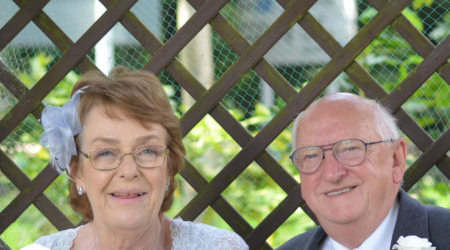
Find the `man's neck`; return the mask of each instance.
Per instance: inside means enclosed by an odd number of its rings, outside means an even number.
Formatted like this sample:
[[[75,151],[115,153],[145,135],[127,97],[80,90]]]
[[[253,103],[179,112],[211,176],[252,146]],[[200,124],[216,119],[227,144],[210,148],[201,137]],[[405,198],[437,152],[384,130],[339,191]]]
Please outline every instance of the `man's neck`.
[[[328,236],[335,241],[349,249],[359,248],[364,242],[380,225],[383,221],[389,214],[393,206],[389,208],[379,212],[375,215],[370,216],[366,216],[350,223],[344,224],[328,223],[330,222],[319,220],[323,229],[324,229]]]

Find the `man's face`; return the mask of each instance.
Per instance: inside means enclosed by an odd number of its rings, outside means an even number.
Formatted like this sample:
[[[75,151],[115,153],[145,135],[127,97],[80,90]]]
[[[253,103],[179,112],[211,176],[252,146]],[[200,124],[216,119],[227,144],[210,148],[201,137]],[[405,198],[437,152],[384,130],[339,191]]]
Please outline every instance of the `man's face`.
[[[393,200],[398,189],[398,182],[402,180],[394,177],[393,168],[396,163],[395,154],[396,143],[387,142],[368,146],[365,160],[360,165],[353,167],[346,166],[336,158],[331,150],[325,150],[325,158],[317,171],[310,174],[301,174],[301,183],[302,195],[308,205],[316,215],[322,225],[350,224],[354,222],[374,218],[382,214],[386,215],[393,205]],[[359,104],[340,100],[329,101],[325,100],[312,105],[303,115],[298,128],[296,141],[298,147],[328,145],[322,148],[330,148],[329,144],[348,139],[358,139],[368,143],[382,140],[380,135],[376,132],[370,112],[358,112],[354,107]]]

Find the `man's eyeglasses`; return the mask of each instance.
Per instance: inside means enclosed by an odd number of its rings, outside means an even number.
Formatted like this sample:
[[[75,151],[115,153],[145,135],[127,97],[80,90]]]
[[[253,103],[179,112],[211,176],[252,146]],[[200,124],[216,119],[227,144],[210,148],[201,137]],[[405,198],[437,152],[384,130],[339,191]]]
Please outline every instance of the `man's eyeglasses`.
[[[366,143],[358,139],[347,139],[349,140],[344,140],[333,143],[330,148],[321,148],[328,145],[316,146],[310,146],[297,149],[293,153],[290,157],[296,167],[301,173],[306,174],[312,173],[316,171],[320,167],[325,157],[324,151],[328,150],[332,150],[335,157],[342,163],[346,165],[351,167],[356,166],[362,163],[365,159],[367,151],[367,146],[379,143],[388,142],[393,142],[392,138],[389,140]]]
[[[132,155],[134,160],[137,165],[143,168],[155,168],[161,166],[165,161],[165,156],[169,154],[169,150],[165,147],[159,146],[142,146],[129,153],[125,153],[117,149],[111,148],[99,148],[91,150],[88,154],[79,151],[82,155],[89,159],[93,168],[99,170],[110,170],[118,168],[121,163],[123,159],[124,155]]]

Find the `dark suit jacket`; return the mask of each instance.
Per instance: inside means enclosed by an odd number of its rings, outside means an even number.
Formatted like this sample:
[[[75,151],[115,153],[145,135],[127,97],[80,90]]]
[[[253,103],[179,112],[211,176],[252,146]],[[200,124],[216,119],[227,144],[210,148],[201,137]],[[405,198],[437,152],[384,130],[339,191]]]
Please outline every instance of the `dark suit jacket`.
[[[405,192],[401,189],[397,197],[399,201],[399,210],[396,223],[391,241],[391,249],[394,244],[396,244],[400,236],[405,236],[415,235],[421,238],[427,238],[437,250],[445,250],[450,249],[450,210],[444,208],[424,205],[412,198]],[[326,237],[327,233],[319,226],[303,234],[296,236],[281,246],[278,250],[316,250]]]

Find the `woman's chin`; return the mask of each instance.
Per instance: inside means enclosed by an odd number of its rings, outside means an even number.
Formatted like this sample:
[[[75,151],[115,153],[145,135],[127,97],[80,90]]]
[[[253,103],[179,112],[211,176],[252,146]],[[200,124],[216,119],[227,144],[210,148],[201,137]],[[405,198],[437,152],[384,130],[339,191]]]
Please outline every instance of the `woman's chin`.
[[[151,211],[144,208],[146,207],[136,206],[130,206],[126,207],[120,206],[114,206],[116,207],[109,208],[108,211],[102,211],[102,217],[98,219],[104,220],[103,224],[108,224],[112,226],[116,226],[119,228],[127,228],[131,229],[134,228],[138,228],[147,224],[152,223],[153,220],[157,219],[158,214],[157,210]]]
[[[114,226],[118,228],[128,229],[132,229],[139,228],[146,225],[151,221],[149,217],[151,216],[145,216],[134,214],[122,214],[115,217],[111,218],[108,219],[107,224]]]

